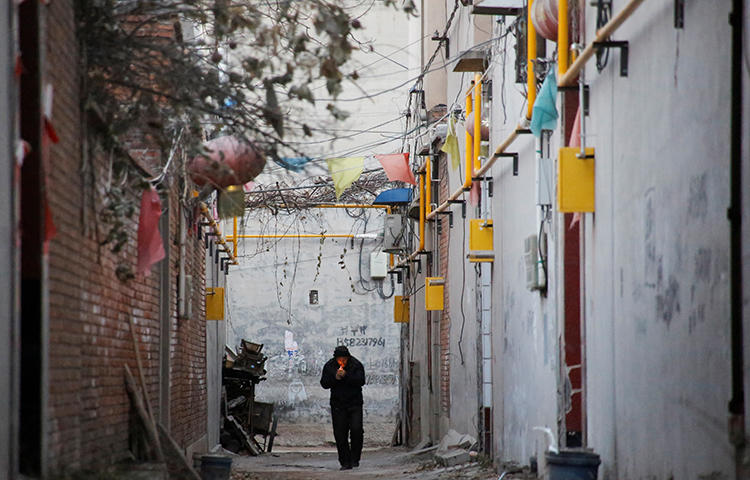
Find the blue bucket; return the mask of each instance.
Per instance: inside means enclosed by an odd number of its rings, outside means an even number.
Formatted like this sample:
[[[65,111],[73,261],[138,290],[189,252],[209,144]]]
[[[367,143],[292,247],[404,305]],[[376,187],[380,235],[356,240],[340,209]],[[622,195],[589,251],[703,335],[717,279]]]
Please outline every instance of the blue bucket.
[[[230,457],[211,455],[205,455],[201,457],[201,476],[202,480],[229,480],[230,476],[232,461]]]
[[[549,473],[549,480],[597,480],[598,468],[601,462],[599,455],[594,453],[582,451],[562,451],[558,453],[547,452],[545,455]]]

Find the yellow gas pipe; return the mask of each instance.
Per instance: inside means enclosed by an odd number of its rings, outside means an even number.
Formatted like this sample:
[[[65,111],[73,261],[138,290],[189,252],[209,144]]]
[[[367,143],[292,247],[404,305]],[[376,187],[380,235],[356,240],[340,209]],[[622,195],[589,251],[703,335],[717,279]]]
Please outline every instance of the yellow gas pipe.
[[[425,193],[426,201],[425,210],[427,216],[431,213],[431,181],[432,177],[431,168],[431,157],[427,155],[426,160],[426,164],[425,168],[426,174],[426,191]]]
[[[558,78],[560,78],[568,71],[569,39],[569,33],[568,4],[568,0],[558,0]]]
[[[532,21],[532,8],[534,0],[529,0],[528,6],[527,25],[527,119],[531,119],[536,96],[536,81],[534,67],[534,61],[536,58],[537,44],[536,31]]]
[[[238,253],[237,236],[237,225],[238,227],[237,220],[237,216],[233,217],[233,253],[236,258]]]
[[[472,144],[472,136],[467,129],[465,135],[465,148],[466,158],[465,179],[462,190],[466,191],[470,189],[472,184],[472,165],[473,161]],[[472,102],[472,90],[469,91],[466,96],[466,107],[465,114],[467,119],[473,111]]]
[[[419,172],[419,216],[420,214],[419,223],[419,251],[424,251],[425,245],[425,177],[425,173]]]
[[[481,123],[482,105],[481,82],[481,74],[475,74],[474,85],[474,101],[473,112],[474,116],[473,135],[473,170],[466,169],[471,174],[469,178],[473,177],[473,173],[481,168],[480,154],[481,144]]]

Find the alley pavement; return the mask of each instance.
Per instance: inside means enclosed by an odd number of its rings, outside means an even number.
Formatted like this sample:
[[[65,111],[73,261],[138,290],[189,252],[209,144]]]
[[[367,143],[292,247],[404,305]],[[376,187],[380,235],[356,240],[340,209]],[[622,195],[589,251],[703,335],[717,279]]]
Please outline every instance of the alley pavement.
[[[231,480],[323,480],[334,479],[371,480],[379,479],[400,480],[414,479],[425,480],[451,480],[456,479],[497,480],[500,476],[491,466],[475,461],[450,467],[442,467],[435,462],[431,453],[413,455],[406,448],[390,448],[365,449],[359,467],[351,470],[340,471],[335,448],[287,448],[255,457],[249,456],[234,456]],[[523,479],[523,476],[504,475],[504,480]]]

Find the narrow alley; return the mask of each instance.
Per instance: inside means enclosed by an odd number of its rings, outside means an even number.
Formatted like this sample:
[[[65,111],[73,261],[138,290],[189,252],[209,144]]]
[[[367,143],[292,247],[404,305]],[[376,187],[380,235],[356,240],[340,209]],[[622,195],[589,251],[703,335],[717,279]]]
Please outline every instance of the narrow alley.
[[[750,480],[750,4],[748,0],[8,0],[0,2],[0,339],[0,480],[469,480]]]

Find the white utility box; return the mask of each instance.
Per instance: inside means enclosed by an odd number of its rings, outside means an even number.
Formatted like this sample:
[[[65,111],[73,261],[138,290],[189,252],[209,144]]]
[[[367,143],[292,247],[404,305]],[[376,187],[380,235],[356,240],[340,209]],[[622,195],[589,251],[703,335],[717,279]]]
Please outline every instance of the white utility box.
[[[388,268],[388,254],[384,252],[372,252],[370,255],[370,274],[371,278],[376,279],[381,279],[386,277]]]

